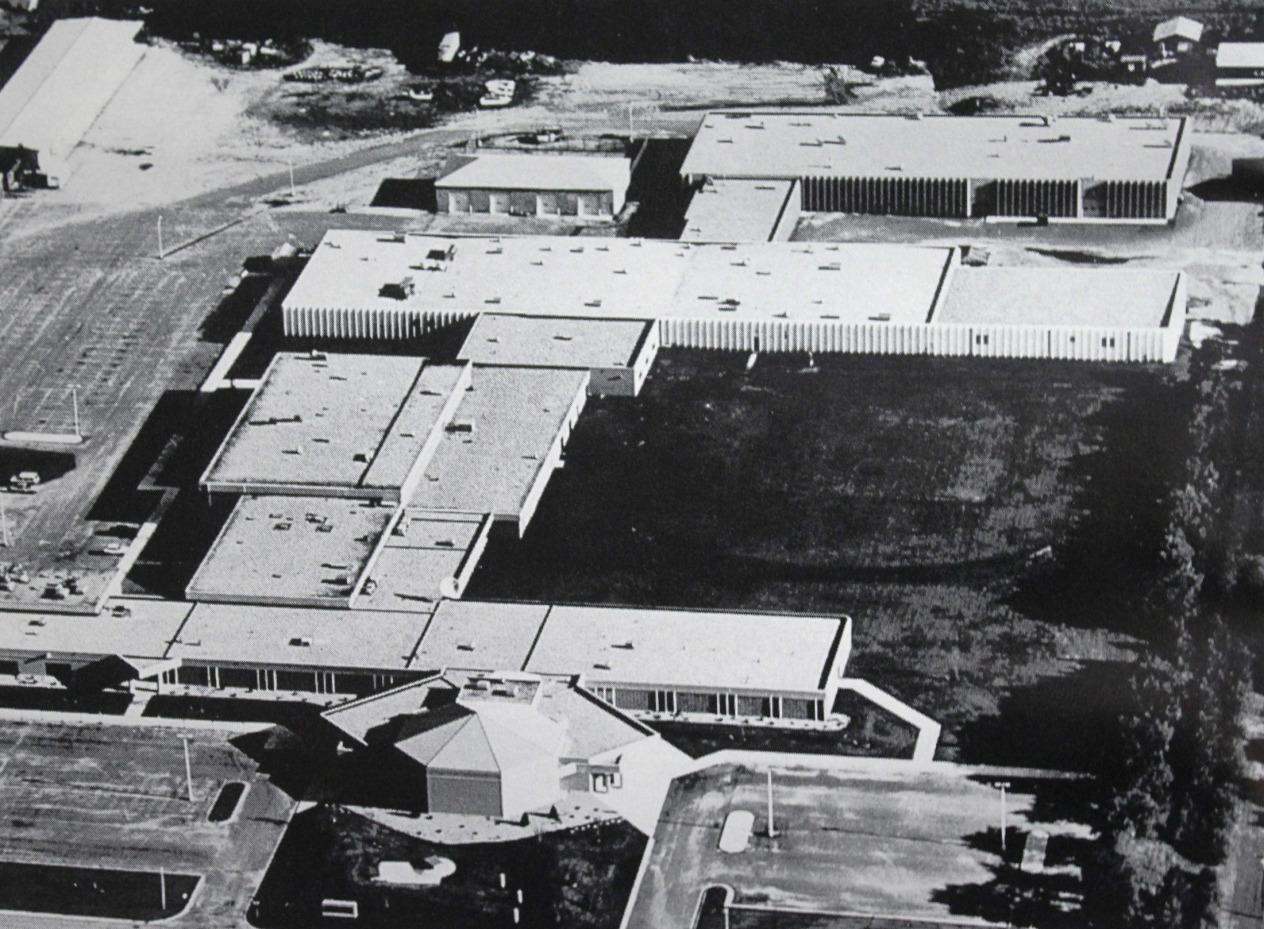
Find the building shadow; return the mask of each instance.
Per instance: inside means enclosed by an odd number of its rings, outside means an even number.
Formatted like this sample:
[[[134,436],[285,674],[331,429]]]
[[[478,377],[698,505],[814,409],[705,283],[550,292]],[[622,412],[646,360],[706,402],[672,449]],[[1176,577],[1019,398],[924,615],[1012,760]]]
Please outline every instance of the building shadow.
[[[438,208],[435,178],[386,178],[380,184],[369,206],[412,209],[432,213],[437,212]]]
[[[678,238],[684,226],[684,216],[693,193],[682,182],[680,170],[692,140],[669,138],[650,138],[643,141],[640,150],[633,152],[633,169],[626,200],[639,204],[628,224],[628,236],[644,238]]]
[[[242,329],[255,307],[265,294],[273,278],[268,274],[250,273],[241,278],[232,291],[222,297],[216,306],[203,320],[199,327],[199,335],[202,341],[222,344],[227,342]],[[247,260],[247,264],[259,261],[262,256],[255,256]]]
[[[1252,183],[1246,179],[1227,176],[1208,179],[1186,189],[1189,192],[1206,202],[1229,202],[1258,203],[1264,200],[1264,177],[1260,182]]]
[[[1096,773],[1110,770],[1118,739],[1119,719],[1128,708],[1128,664],[1124,662],[1093,661],[1082,663],[1070,673],[1047,677],[1031,685],[1014,689],[1000,699],[997,713],[968,722],[958,733],[961,755],[972,763],[1011,765]]]
[[[143,490],[140,485],[153,473],[161,470],[160,460],[195,419],[196,391],[167,391],[160,396],[87,514],[89,520],[129,523],[142,523],[148,518],[162,497],[162,491],[157,489]]]
[[[259,774],[265,776],[279,789],[295,800],[303,798],[316,770],[316,757],[308,737],[298,735],[289,725],[278,724],[268,728],[235,736],[229,739],[230,744],[257,764]],[[300,727],[312,727],[314,723],[297,718],[292,722]]]

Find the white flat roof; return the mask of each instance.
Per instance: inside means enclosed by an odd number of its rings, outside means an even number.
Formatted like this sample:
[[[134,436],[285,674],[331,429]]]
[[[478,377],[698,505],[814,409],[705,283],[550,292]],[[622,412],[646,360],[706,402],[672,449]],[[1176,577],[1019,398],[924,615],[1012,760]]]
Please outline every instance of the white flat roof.
[[[41,614],[29,612],[0,612],[0,652],[47,652],[61,654],[108,655],[117,654],[132,657],[161,658],[192,610],[192,605],[184,602],[148,600],[111,600],[100,615]],[[117,605],[126,606],[128,615],[115,616],[112,609]]]
[[[218,662],[316,667],[322,666],[389,670],[405,669],[429,617],[429,613],[347,610],[335,610],[212,604],[197,604],[166,656],[212,663]]]
[[[399,313],[472,314],[491,312],[548,316],[636,319],[838,319],[863,322],[879,311],[894,320],[925,322],[952,259],[951,248],[901,245],[808,243],[695,244],[661,240],[524,237],[458,238],[421,235],[386,236],[372,232],[333,229],[326,234],[284,302],[292,308],[342,308]],[[400,300],[378,295],[382,283],[413,276],[416,292]],[[423,270],[428,252],[444,250],[455,247],[453,260],[437,264],[443,270]]]
[[[1040,116],[909,116],[823,112],[717,111],[706,114],[681,169],[681,175],[731,177],[789,178],[831,176],[874,177],[923,177],[1164,180],[1170,176],[1183,119],[1148,117],[1060,117],[1048,126]]]
[[[1186,38],[1196,42],[1201,40],[1204,27],[1202,23],[1185,16],[1177,16],[1161,22],[1155,26],[1152,36],[1154,42],[1174,37]]]
[[[683,241],[720,243],[767,242],[786,208],[794,182],[789,180],[753,180],[717,178],[709,181],[693,195],[685,216],[685,225],[680,237]]]
[[[648,686],[751,689],[773,691],[811,692],[824,688],[826,676],[836,657],[845,619],[837,616],[795,615],[560,605],[552,607],[524,670],[545,674],[582,674],[589,683],[634,683]]]
[[[394,514],[395,508],[364,500],[307,496],[242,496],[188,586],[189,599],[212,597],[248,600],[302,600],[333,605],[348,602],[355,585]]]
[[[946,297],[933,322],[939,324],[976,324],[1135,328],[1163,326],[1168,319],[1180,272],[1159,270],[999,267],[972,268],[964,266],[956,268]]]
[[[536,191],[614,192],[623,193],[627,189],[630,177],[630,162],[623,157],[589,155],[482,153],[456,159],[448,172],[435,183],[437,188],[517,190]]]
[[[534,368],[476,367],[470,383],[453,418],[453,424],[469,424],[471,431],[445,430],[412,496],[411,503],[421,509],[470,513],[517,514],[544,465],[546,454],[563,428],[567,415],[578,398],[584,397],[589,379],[588,371]]]
[[[500,670],[521,670],[550,610],[549,605],[533,603],[506,603],[448,600],[439,604],[420,642],[410,669],[436,671],[446,669],[493,671]]]
[[[485,313],[476,319],[457,356],[459,360],[485,365],[529,366],[586,369],[602,367],[627,367],[632,365],[652,323],[648,320],[597,319],[573,317],[550,317]]]
[[[1221,42],[1217,48],[1216,63],[1216,68],[1253,68],[1264,67],[1264,42]]]
[[[206,471],[205,482],[234,485],[332,487],[399,490],[429,436],[439,425],[446,402],[463,375],[463,366],[431,364],[418,357],[325,353],[280,353],[273,359],[252,398]]]
[[[363,609],[419,609],[443,600],[443,582],[462,572],[482,529],[486,517],[460,515],[442,516],[407,510],[398,521],[379,552],[369,574],[377,588],[370,594],[363,588],[355,601],[357,607]]]
[[[64,161],[144,54],[145,47],[134,40],[144,25],[141,21],[76,18],[55,21],[19,69],[0,90],[0,146],[25,146]]]

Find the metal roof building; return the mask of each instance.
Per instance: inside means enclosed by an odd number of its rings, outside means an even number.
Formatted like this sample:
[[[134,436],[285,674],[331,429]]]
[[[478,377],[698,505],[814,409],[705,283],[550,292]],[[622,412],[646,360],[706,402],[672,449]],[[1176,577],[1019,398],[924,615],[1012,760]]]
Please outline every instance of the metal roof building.
[[[847,114],[838,112],[716,111],[705,115],[680,172],[688,184],[710,178],[798,180],[804,211],[956,217],[984,216],[1070,220],[1145,220],[1162,222],[1173,219],[1190,154],[1189,132],[1183,118],[900,115]]]
[[[40,169],[51,176],[65,177],[68,156],[143,56],[146,47],[135,41],[144,24],[138,21],[80,18],[56,20],[16,73],[0,89],[0,149],[24,147],[38,152]]]

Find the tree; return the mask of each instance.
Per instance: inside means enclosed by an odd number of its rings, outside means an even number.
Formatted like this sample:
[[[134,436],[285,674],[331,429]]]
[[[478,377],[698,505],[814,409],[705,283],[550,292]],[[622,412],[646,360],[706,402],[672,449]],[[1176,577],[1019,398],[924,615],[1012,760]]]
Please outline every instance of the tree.
[[[1078,77],[1077,64],[1066,45],[1059,45],[1050,49],[1036,64],[1034,77],[1041,82],[1048,93],[1060,96],[1066,96],[1074,92]]]
[[[1095,846],[1083,870],[1083,911],[1089,925],[1097,929],[1147,929],[1148,897],[1145,884],[1130,858],[1121,853],[1114,841],[1104,837]]]
[[[1130,676],[1128,692],[1129,706],[1123,717],[1119,742],[1115,754],[1119,766],[1111,776],[1111,794],[1106,806],[1108,828],[1116,834],[1126,833],[1145,838],[1155,837],[1170,815],[1173,778],[1170,760],[1171,745],[1180,714],[1179,693],[1173,669],[1161,661],[1150,658]]]
[[[1248,653],[1218,618],[1212,620],[1206,638],[1187,647],[1187,672],[1183,675],[1182,714],[1170,747],[1174,778],[1173,799],[1166,832],[1174,847],[1189,859],[1206,864],[1218,864],[1226,855],[1229,832],[1236,807],[1238,781],[1243,773],[1244,718],[1251,687],[1251,667]]]

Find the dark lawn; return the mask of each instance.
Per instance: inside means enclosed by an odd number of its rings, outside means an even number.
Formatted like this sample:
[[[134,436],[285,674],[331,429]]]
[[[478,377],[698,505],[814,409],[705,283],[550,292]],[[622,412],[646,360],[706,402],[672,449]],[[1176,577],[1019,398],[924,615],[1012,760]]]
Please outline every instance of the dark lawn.
[[[80,917],[102,917],[116,919],[148,921],[172,916],[185,909],[200,879],[195,875],[108,869],[0,862],[0,909]],[[165,880],[165,907],[162,885]]]
[[[1166,370],[1124,366],[934,358],[822,357],[812,369],[803,356],[763,356],[748,374],[743,357],[674,351],[663,352],[640,399],[591,402],[524,540],[496,536],[466,594],[470,599],[501,598],[848,613],[856,620],[851,672],[884,686],[946,724],[942,756],[992,762],[1011,735],[1002,705],[1038,682],[1132,655],[1137,592],[1150,582],[1164,515],[1160,502],[1184,457],[1187,395]],[[967,726],[1000,715],[988,738],[961,745]],[[1064,760],[1051,731],[1045,764]],[[1026,711],[1013,724],[1032,725]]]
[[[519,925],[533,929],[614,929],[618,926],[646,841],[640,833],[621,820],[573,831],[549,833],[530,840],[440,846],[396,832],[345,810],[319,806],[294,818],[251,907],[253,924],[269,929],[308,928],[316,919],[322,898],[350,899],[359,902],[359,926],[369,929],[424,926],[428,929],[467,929],[511,925],[517,889],[524,890]],[[455,861],[458,870],[435,888],[388,886],[372,882],[381,860],[406,860],[421,866],[430,855],[439,855]],[[499,875],[506,874],[506,888],[500,889]]]

